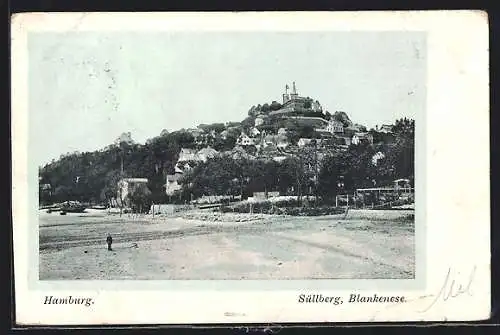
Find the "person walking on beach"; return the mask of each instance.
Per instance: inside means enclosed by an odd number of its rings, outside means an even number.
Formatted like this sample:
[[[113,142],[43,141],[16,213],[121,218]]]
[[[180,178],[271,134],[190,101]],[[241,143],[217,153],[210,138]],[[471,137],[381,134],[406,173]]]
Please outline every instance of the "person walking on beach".
[[[110,234],[108,233],[106,241],[108,246],[108,251],[112,251],[111,244],[112,246],[112,238]]]

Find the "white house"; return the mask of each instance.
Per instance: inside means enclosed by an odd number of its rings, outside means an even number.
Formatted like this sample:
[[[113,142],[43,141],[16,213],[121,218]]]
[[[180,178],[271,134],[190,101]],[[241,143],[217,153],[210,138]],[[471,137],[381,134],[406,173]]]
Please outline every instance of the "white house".
[[[261,132],[255,127],[253,127],[250,131],[250,135],[253,137],[255,137],[259,135],[260,135]]]
[[[338,133],[343,133],[344,131],[343,123],[336,120],[330,120],[328,123],[326,128],[328,132],[333,133],[331,134]]]
[[[380,151],[378,152],[374,155],[372,157],[372,163],[375,167],[377,165],[379,160],[385,158],[385,155],[381,152]]]
[[[352,144],[357,145],[363,141],[367,141],[371,144],[373,144],[373,137],[371,134],[367,133],[355,133],[352,138],[351,141]]]
[[[196,154],[198,160],[205,162],[210,158],[211,158],[215,157],[218,153],[219,152],[209,146],[208,147],[200,149]]]
[[[120,204],[122,200],[126,205],[127,203],[127,198],[135,189],[141,185],[142,185],[146,186],[148,182],[148,178],[122,178],[118,183],[118,189],[117,200],[118,200]]]
[[[258,116],[255,120],[255,127],[257,127],[263,124],[264,122],[263,118],[259,116],[259,118]]]
[[[190,149],[182,148],[179,154],[179,157],[178,162],[182,162],[195,161],[199,160],[194,149]]]
[[[310,138],[300,138],[298,142],[298,146],[301,147],[303,147],[307,145],[312,144],[310,143],[314,140]],[[320,140],[315,140],[318,141]]]
[[[281,135],[268,135],[263,138],[262,143],[262,147],[265,148],[269,146],[274,146],[278,148],[282,148],[283,149],[289,146],[290,142],[289,144],[288,138],[284,135],[280,134]]]
[[[178,181],[182,175],[177,173],[172,175],[167,175],[166,178],[165,190],[167,195],[172,195],[177,191],[181,190],[182,188]]]
[[[249,146],[254,145],[254,140],[247,135],[243,133],[238,137],[237,142],[237,144],[241,146]]]

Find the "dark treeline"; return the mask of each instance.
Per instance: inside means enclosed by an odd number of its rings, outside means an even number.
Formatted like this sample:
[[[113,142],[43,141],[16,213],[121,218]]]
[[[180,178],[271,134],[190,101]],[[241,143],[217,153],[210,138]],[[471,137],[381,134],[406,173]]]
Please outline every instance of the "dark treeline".
[[[357,188],[388,184],[399,178],[409,178],[413,184],[414,172],[414,121],[405,118],[395,122],[391,141],[384,141],[384,134],[371,130],[374,138],[374,144],[362,143],[358,145],[350,145],[347,150],[321,150],[313,145],[301,149],[294,155],[280,162],[265,160],[234,159],[228,156],[218,156],[198,165],[181,179],[184,188],[175,201],[185,201],[204,195],[236,195],[249,196],[254,192],[278,191],[282,194],[313,195],[323,199],[332,199],[341,192],[350,192]],[[149,201],[157,203],[173,201],[166,196],[164,187],[166,174],[172,174],[181,148],[199,148],[201,144],[189,133],[184,131],[166,132],[142,145],[123,141],[100,151],[68,154],[42,167],[39,172],[40,185],[51,184],[50,191],[40,191],[40,203],[62,202],[68,200],[76,200],[94,203],[106,203],[116,195],[118,182],[122,175],[122,165],[124,177],[135,177],[148,178]],[[221,151],[230,149],[234,144],[236,133],[222,141],[216,135],[209,144],[215,145],[215,149]],[[218,133],[224,130],[223,124],[214,124],[214,129]],[[373,156],[379,152],[384,156],[374,163]],[[203,126],[209,129],[210,125]]]
[[[62,156],[59,160],[51,162],[39,170],[40,184],[51,184],[51,192],[40,192],[40,199],[42,203],[76,200],[95,203],[106,203],[117,194],[117,185],[122,175],[122,159],[123,161],[123,176],[149,178],[148,187],[151,192],[152,200],[160,201],[166,198],[164,194],[165,175],[173,170],[176,161],[181,148],[194,148],[194,139],[192,135],[183,131],[164,134],[143,145],[123,142],[108,147],[100,151],[81,153],[75,153]]]

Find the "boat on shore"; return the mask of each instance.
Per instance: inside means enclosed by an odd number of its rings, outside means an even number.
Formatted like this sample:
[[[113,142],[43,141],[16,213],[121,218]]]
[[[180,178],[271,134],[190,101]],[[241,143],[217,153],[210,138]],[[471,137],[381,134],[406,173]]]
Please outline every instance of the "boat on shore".
[[[86,206],[82,205],[80,202],[76,201],[67,201],[60,204],[57,204],[47,208],[47,213],[57,212],[66,213],[82,213],[86,210]]]

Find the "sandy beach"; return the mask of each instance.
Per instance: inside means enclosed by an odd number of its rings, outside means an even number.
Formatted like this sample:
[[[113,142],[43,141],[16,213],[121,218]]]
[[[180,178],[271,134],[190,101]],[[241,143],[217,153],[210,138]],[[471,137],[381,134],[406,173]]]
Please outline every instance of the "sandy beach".
[[[347,216],[337,215],[314,217],[299,217],[253,214],[187,213],[181,216],[171,217],[144,215],[109,215],[105,211],[87,210],[87,213],[50,214],[40,211],[39,247],[40,251],[40,280],[64,280],[185,279],[262,279],[391,278],[398,279],[414,277],[414,221],[408,219],[408,215],[414,214],[412,210],[387,211],[351,210]],[[108,251],[105,241],[109,232],[113,237],[113,251]]]

